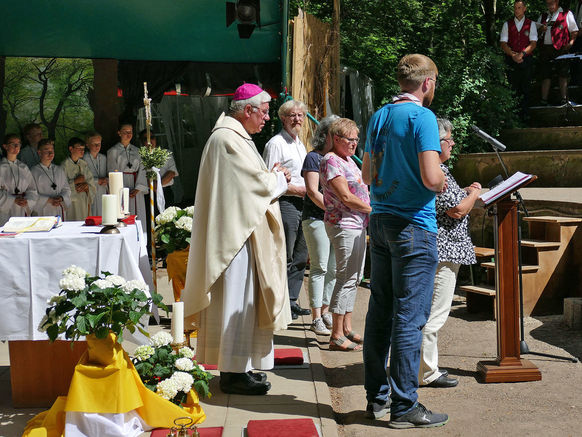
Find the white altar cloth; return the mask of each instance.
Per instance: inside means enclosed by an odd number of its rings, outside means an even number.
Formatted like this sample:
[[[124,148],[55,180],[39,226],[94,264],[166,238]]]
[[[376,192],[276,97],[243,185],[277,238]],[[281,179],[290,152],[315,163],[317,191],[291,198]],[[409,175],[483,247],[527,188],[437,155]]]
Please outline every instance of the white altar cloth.
[[[46,334],[38,331],[38,325],[45,313],[48,299],[60,292],[59,281],[63,270],[73,264],[82,267],[91,275],[100,275],[102,271],[120,275],[128,280],[137,279],[143,280],[152,288],[152,277],[148,259],[147,249],[140,222],[136,221],[135,225],[120,228],[120,234],[99,234],[100,226],[84,226],[84,222],[64,222],[61,227],[53,229],[49,232],[24,233],[12,238],[0,238],[0,304],[2,308],[2,317],[0,317],[0,340],[47,340]]]

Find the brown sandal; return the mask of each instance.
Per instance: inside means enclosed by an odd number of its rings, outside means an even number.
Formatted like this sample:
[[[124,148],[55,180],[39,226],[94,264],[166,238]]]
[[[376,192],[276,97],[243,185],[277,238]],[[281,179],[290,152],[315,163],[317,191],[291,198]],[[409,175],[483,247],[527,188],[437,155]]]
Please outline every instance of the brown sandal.
[[[351,341],[345,336],[337,338],[330,338],[329,350],[332,351],[357,352],[362,350],[362,346]],[[343,346],[345,342],[350,342],[350,345]]]

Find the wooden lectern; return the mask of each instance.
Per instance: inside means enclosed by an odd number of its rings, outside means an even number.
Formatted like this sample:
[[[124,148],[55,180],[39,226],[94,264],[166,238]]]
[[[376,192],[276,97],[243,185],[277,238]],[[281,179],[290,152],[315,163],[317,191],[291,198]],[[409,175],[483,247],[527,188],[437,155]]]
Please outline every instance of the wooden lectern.
[[[520,382],[541,380],[541,372],[534,364],[527,360],[520,359],[520,341],[519,320],[520,314],[518,276],[518,225],[517,212],[518,200],[511,200],[511,194],[520,188],[530,183],[538,177],[532,175],[530,179],[512,188],[509,192],[487,206],[493,209],[494,221],[496,293],[497,329],[497,359],[493,361],[482,361],[477,364],[477,370],[483,382],[487,383],[500,382]]]

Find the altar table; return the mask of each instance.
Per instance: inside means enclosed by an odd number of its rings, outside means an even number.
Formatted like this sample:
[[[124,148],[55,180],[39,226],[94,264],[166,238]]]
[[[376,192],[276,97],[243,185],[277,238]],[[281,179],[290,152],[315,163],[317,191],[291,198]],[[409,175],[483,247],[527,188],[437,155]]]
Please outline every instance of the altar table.
[[[120,229],[120,234],[99,234],[100,226],[85,226],[83,222],[67,222],[49,232],[24,233],[12,238],[0,237],[0,295],[3,315],[0,319],[0,340],[11,340],[9,345],[11,368],[12,398],[15,407],[33,407],[50,406],[58,395],[66,395],[75,364],[86,347],[85,342],[80,342],[72,349],[69,342],[48,343],[46,334],[38,331],[38,326],[45,313],[48,299],[60,292],[59,282],[63,270],[73,264],[81,267],[94,277],[104,271],[119,275],[129,280],[136,279],[145,281],[152,289],[152,279],[146,245],[140,222]]]

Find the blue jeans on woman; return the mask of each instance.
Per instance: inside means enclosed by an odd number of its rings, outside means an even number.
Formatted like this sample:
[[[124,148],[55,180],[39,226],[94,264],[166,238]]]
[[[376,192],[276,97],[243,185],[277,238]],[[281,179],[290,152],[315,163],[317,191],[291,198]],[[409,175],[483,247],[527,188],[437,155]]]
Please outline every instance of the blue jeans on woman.
[[[367,401],[382,405],[391,397],[391,414],[393,418],[401,416],[415,407],[417,403],[418,374],[422,339],[422,330],[429,316],[433,291],[435,274],[438,261],[436,234],[425,230],[398,216],[383,213],[372,215],[369,224],[371,255],[371,293],[365,327],[363,355],[365,372],[365,385]],[[386,368],[390,351],[390,383],[389,385]]]

